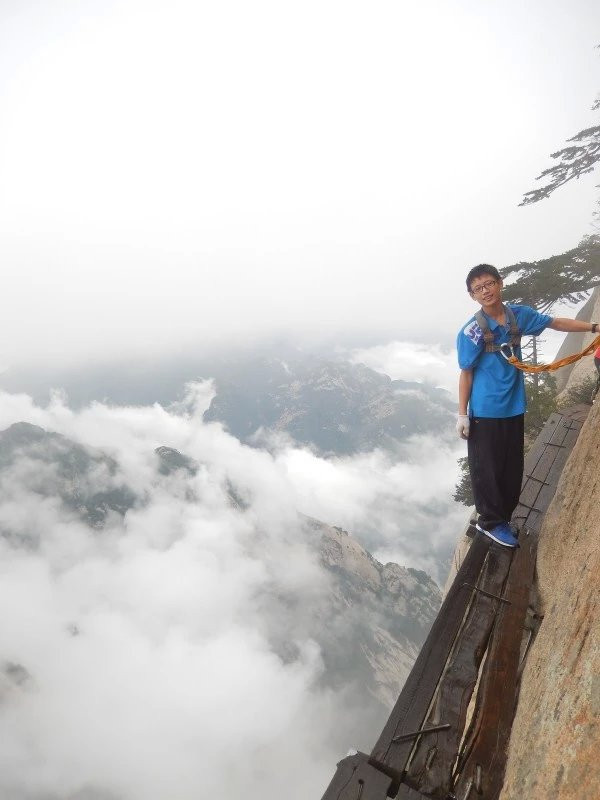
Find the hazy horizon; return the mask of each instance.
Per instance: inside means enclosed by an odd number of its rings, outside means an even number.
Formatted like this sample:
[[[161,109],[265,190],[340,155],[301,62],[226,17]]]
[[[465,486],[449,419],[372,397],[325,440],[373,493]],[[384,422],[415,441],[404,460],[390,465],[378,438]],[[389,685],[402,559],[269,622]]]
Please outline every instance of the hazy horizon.
[[[0,323],[0,367],[29,362],[60,364],[165,355],[205,343],[211,347],[272,337],[357,339],[357,346],[396,340],[433,341],[447,346],[472,307],[463,286],[466,269],[480,261],[501,265],[548,256],[573,247],[589,231],[598,180],[591,174],[562,188],[548,200],[522,209],[517,204],[568,137],[597,120],[590,108],[597,94],[600,59],[595,48],[600,8],[592,2],[479,3],[430,1],[416,6],[383,1],[365,6],[330,0],[297,8],[272,2],[209,4],[186,2],[49,3],[9,0],[0,7],[0,93],[4,119],[0,131],[0,245],[5,303]]]

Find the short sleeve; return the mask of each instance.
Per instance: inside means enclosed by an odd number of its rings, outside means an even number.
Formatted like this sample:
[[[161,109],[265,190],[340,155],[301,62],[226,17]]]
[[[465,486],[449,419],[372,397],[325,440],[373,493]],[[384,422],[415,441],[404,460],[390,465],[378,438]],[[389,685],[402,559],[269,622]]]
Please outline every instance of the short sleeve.
[[[469,369],[474,366],[483,351],[483,332],[475,319],[473,317],[459,333],[457,339],[457,351],[459,367],[462,369]]]
[[[553,317],[543,314],[528,306],[521,306],[518,324],[521,331],[524,335],[530,335],[537,336],[553,321]]]

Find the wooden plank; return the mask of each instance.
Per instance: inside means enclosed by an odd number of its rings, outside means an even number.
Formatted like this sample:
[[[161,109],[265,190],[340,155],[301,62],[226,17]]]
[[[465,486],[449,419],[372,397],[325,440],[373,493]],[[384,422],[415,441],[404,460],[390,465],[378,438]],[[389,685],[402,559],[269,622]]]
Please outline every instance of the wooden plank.
[[[368,763],[368,756],[359,753],[344,759],[338,763],[336,772],[331,782],[323,795],[321,800],[363,800],[386,800],[394,780],[390,776],[386,775]]]
[[[545,424],[542,430],[528,451],[525,458],[525,472],[531,472],[535,466],[545,447],[545,443],[550,439],[554,430],[560,423],[562,419],[562,415],[555,411],[550,417]]]
[[[513,520],[519,522],[521,527],[531,527],[533,521],[539,518],[540,512],[544,512],[548,506],[547,502],[541,502],[541,498],[547,498],[549,486],[552,495],[556,489],[556,481],[551,479],[552,473],[556,474],[555,463],[559,462],[561,471],[570,450],[555,449],[548,446],[534,471],[533,475],[529,477],[521,494],[518,504],[513,514]]]
[[[544,511],[532,511],[529,515],[526,521],[526,525],[522,527],[532,531],[533,531],[538,535],[543,523],[544,517]]]
[[[566,462],[577,440],[579,433],[579,429],[569,429],[563,442],[565,446],[564,449],[558,450],[553,463],[546,480],[546,485],[542,486],[536,502],[536,505],[542,513],[546,512],[556,492],[556,489],[564,468]]]
[[[479,669],[501,602],[476,591],[474,600],[459,636],[445,672],[440,682],[435,703],[423,726],[425,728],[448,723],[451,728],[421,737],[416,747],[407,770],[405,781],[428,797],[445,800],[451,786],[452,772],[457,756],[465,724],[468,706],[477,681]],[[501,597],[515,550],[494,544],[490,549],[479,583],[479,588],[493,595]]]
[[[561,451],[553,445],[562,444],[568,432],[563,415],[555,412],[551,416],[527,454],[525,459],[523,483],[519,502],[512,518],[522,526],[529,527],[536,524],[539,519],[539,514],[535,510],[539,494],[547,477],[556,457],[556,453]]]
[[[543,453],[528,480],[525,488],[521,494],[519,504],[515,510],[515,517],[522,517],[525,521],[525,527],[529,522],[529,514],[546,510],[540,504],[540,497],[547,486],[549,476],[556,460],[563,451],[554,446],[546,445]],[[565,429],[561,434],[560,439],[564,440],[567,432]],[[526,513],[522,513],[523,507]]]
[[[590,406],[588,406],[585,412],[580,412],[577,414],[572,416],[571,418],[580,422],[583,423],[585,422],[589,414]]]
[[[467,796],[469,782],[480,781],[479,793],[487,800],[496,800],[501,790],[506,763],[508,744],[516,706],[519,662],[524,623],[534,576],[537,536],[521,534],[520,547],[515,556],[508,578],[505,595],[511,602],[510,606],[503,605],[499,612],[492,636],[478,694],[473,722],[458,763],[458,775],[453,791],[460,798]]]
[[[527,454],[531,456],[532,458],[535,457],[535,453],[544,449],[544,443],[547,442],[551,435],[553,430],[559,425],[565,416],[558,411],[554,411],[548,418],[544,424],[544,426],[529,449]]]
[[[523,489],[519,503],[513,515],[513,519],[521,527],[537,532],[541,529],[544,514],[555,493],[557,484],[567,459],[577,439],[582,426],[581,422],[563,415],[557,424],[553,419],[552,425],[544,429],[538,438],[538,446],[535,457],[526,462]],[[582,411],[577,408],[577,414],[588,414],[585,405]]]
[[[528,508],[535,507],[536,500],[542,485],[545,478],[540,478],[536,476],[528,477],[528,478],[522,488],[519,500],[519,504]]]
[[[403,772],[415,741],[396,743],[391,740],[396,736],[420,730],[451,649],[463,621],[470,599],[470,592],[462,587],[463,583],[476,583],[491,542],[489,538],[479,535],[474,540],[447,595],[401,692],[394,708],[372,752],[374,758],[391,766],[399,772]]]
[[[519,504],[513,514],[512,520],[517,524],[519,528],[529,528],[535,525],[540,516],[539,512],[536,510],[538,505],[534,505],[531,507]],[[537,496],[535,501],[537,504]]]
[[[571,420],[563,416],[558,424],[555,428],[552,434],[546,441],[546,443],[550,443],[561,444],[563,439],[566,432],[569,428],[571,424]]]
[[[562,410],[561,409],[561,413],[568,418],[583,422],[587,419],[592,406],[588,404],[578,404]]]
[[[526,520],[531,511],[537,507],[537,500],[543,484],[538,481],[534,481],[530,480],[523,491],[521,492],[520,501],[513,513],[513,519],[521,519]]]
[[[543,453],[535,467],[530,474],[532,478],[537,479],[537,481],[545,481],[555,459],[560,451],[557,447],[561,447],[568,431],[564,428],[561,432],[560,441],[560,445],[556,446],[553,442],[547,444]]]
[[[579,436],[581,430],[583,426],[582,424],[571,421],[567,434],[563,443],[568,449],[573,449],[574,446]]]

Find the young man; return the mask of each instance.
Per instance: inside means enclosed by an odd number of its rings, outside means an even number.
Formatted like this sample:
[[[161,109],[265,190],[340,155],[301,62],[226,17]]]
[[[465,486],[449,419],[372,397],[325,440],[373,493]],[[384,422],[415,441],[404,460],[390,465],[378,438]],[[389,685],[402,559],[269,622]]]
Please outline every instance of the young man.
[[[458,358],[460,369],[457,431],[461,437],[468,440],[468,460],[476,508],[479,515],[477,529],[501,545],[515,547],[519,544],[508,524],[518,503],[523,475],[525,392],[523,373],[510,364],[502,354],[511,355],[511,347],[520,359],[519,336],[538,335],[546,328],[567,332],[597,331],[598,324],[544,315],[527,306],[503,304],[501,297],[503,283],[497,268],[482,263],[469,271],[466,281],[468,293],[482,307],[459,332],[457,340]]]

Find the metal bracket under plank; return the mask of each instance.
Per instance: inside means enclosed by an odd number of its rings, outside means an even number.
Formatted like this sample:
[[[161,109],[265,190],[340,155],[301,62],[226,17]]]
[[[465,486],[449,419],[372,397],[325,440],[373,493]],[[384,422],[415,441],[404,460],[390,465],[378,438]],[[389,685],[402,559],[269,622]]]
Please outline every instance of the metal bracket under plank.
[[[398,785],[398,781],[369,763],[369,756],[363,753],[358,753],[344,759],[338,763],[336,772],[331,782],[323,795],[321,800],[384,800],[395,793],[394,784]]]

